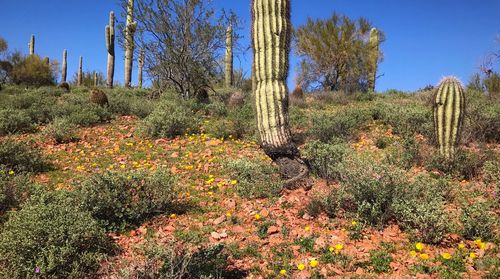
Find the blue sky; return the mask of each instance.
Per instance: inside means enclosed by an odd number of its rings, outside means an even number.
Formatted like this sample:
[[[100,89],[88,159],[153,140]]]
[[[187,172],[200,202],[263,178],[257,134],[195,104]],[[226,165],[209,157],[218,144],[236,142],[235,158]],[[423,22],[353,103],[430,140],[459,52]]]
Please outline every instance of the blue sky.
[[[476,72],[482,59],[487,53],[500,48],[500,44],[494,40],[500,32],[500,0],[495,0],[292,0],[292,20],[294,27],[303,24],[308,17],[317,18],[328,18],[334,11],[352,18],[365,17],[386,34],[386,42],[381,46],[385,57],[378,72],[385,75],[378,80],[377,90],[382,91],[393,88],[403,90],[415,90],[429,84],[435,84],[445,75],[456,75],[466,83],[471,74]],[[36,35],[36,53],[61,61],[63,48],[68,49],[68,76],[72,77],[77,70],[79,55],[84,56],[84,70],[98,70],[105,73],[106,63],[106,53],[104,37],[104,28],[108,21],[109,11],[113,10],[120,17],[119,0],[5,0],[0,6],[0,35],[8,41],[10,49],[18,49],[24,52],[28,52],[27,44],[32,33]],[[250,0],[213,0],[214,8],[232,9],[244,22],[242,45],[249,45],[250,15]],[[115,79],[121,82],[123,78],[123,50],[117,50]],[[250,73],[251,51],[239,59],[235,59],[236,67],[242,67],[246,72]],[[291,63],[290,84],[295,73],[297,58],[292,55]],[[134,64],[133,84],[136,80],[136,70]]]

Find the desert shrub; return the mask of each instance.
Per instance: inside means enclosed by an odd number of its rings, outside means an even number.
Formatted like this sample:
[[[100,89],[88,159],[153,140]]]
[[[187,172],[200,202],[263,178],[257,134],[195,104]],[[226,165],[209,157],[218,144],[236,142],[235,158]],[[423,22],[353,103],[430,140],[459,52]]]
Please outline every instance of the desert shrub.
[[[305,159],[307,160],[313,173],[323,178],[334,180],[340,178],[342,169],[340,165],[346,156],[353,151],[344,143],[339,143],[335,144],[331,143],[323,143],[319,141],[312,141],[305,145],[303,154]]]
[[[224,103],[225,102],[214,100],[207,104],[204,109],[206,112],[208,114],[215,117],[222,117],[227,115],[228,111],[228,109]]]
[[[0,167],[0,215],[13,208],[18,208],[20,204],[24,202],[30,195],[34,190],[35,186],[31,182],[28,176],[23,174],[17,175],[13,174],[9,171],[5,169]]]
[[[433,126],[432,109],[421,104],[407,101],[403,103],[379,102],[375,105],[379,117],[384,123],[391,126],[394,133],[407,136],[411,136],[416,133],[424,135],[429,138],[433,138]]]
[[[70,121],[69,119],[65,118],[56,118],[53,122],[46,126],[43,132],[44,136],[48,138],[53,139],[57,144],[66,143],[78,140],[78,138],[76,134],[76,130],[77,126]]]
[[[54,109],[54,117],[65,117],[72,123],[79,126],[88,126],[107,121],[111,118],[111,113],[108,108],[93,104],[89,102],[87,92],[79,92],[75,89],[73,93],[64,95],[60,98]]]
[[[355,136],[357,130],[361,129],[365,125],[372,119],[369,111],[365,109],[353,108],[342,110],[332,113],[320,113],[312,117],[312,126],[310,132],[313,138],[317,139],[323,142],[328,142],[335,138],[350,139]]]
[[[500,102],[491,101],[484,97],[482,93],[467,92],[466,96],[468,96],[466,100],[467,102],[466,111],[462,136],[464,142],[471,142],[475,141],[500,143]]]
[[[500,164],[498,161],[494,160],[489,160],[484,163],[483,168],[483,180],[486,184],[490,184],[497,185],[497,187],[500,187]]]
[[[424,160],[422,152],[422,145],[412,136],[403,137],[402,141],[397,141],[392,145],[388,148],[388,151],[386,157],[386,162],[396,165],[404,169],[410,169],[414,164],[418,165],[422,164]]]
[[[148,99],[144,96],[138,96],[135,94],[130,94],[121,93],[117,94],[109,94],[109,109],[111,113],[118,115],[134,115],[142,119],[148,116],[154,109],[156,104],[152,100]]]
[[[188,133],[196,133],[199,129],[199,120],[193,112],[180,104],[163,102],[148,116],[140,122],[137,128],[137,131],[141,136],[155,138],[171,138]]]
[[[22,209],[11,213],[0,235],[0,278],[85,278],[92,277],[99,267],[99,262],[106,254],[113,250],[112,243],[88,212],[82,211],[74,206],[66,194],[58,193],[46,193],[38,197],[34,197],[23,205]]]
[[[101,90],[99,89],[92,89],[90,93],[90,102],[94,104],[102,107],[107,106],[109,105],[108,98],[106,94]]]
[[[48,123],[53,120],[54,116],[54,105],[57,101],[57,97],[46,97],[38,96],[31,105],[26,111],[31,119],[32,123],[43,124]]]
[[[0,110],[0,135],[4,135],[18,133],[27,132],[32,131],[34,127],[32,123],[29,115],[26,111],[22,110],[8,109]]]
[[[240,107],[227,110],[227,116],[223,118],[217,119],[213,119],[207,120],[205,126],[207,133],[215,137],[220,138],[229,138],[230,135],[233,138],[239,139],[244,138],[251,138],[255,136],[255,123],[254,114],[251,105],[247,103]]]
[[[147,218],[157,214],[166,213],[175,209],[179,189],[176,185],[176,178],[165,171],[158,171],[152,174],[144,172],[138,172],[127,174],[112,172],[97,174],[75,186],[80,208],[88,210],[95,219],[103,226],[110,230],[121,230],[138,224]]]
[[[229,172],[231,179],[237,181],[236,190],[239,195],[246,198],[263,198],[272,197],[278,195],[282,189],[283,183],[280,178],[277,169],[268,163],[245,159],[238,159],[225,162],[225,167]]]
[[[0,140],[0,166],[10,171],[11,170],[16,173],[25,172],[39,173],[50,169],[51,166],[38,148],[35,148],[25,143],[16,141],[11,139]]]
[[[437,153],[432,157],[428,161],[426,166],[428,170],[432,170],[436,169],[446,174],[451,175],[457,178],[466,179],[470,180],[478,176],[481,172],[484,162],[487,161],[490,155],[482,152],[476,152],[465,150],[458,150],[453,159],[448,159],[442,156]]]
[[[464,238],[473,240],[478,239],[482,240],[487,241],[493,240],[497,233],[495,233],[498,229],[498,220],[493,211],[491,205],[486,202],[477,202],[471,205],[468,204],[463,206],[461,211],[460,220],[463,225],[462,234]]]
[[[23,59],[14,65],[10,74],[13,83],[25,85],[30,86],[36,86],[51,85],[55,84],[56,76],[56,70],[46,63],[37,55],[32,55],[21,58]]]

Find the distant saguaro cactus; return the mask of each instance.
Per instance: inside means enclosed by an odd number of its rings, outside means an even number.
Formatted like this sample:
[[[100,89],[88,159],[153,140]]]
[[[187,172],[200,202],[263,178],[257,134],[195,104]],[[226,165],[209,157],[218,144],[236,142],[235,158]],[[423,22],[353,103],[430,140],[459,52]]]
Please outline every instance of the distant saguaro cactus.
[[[50,61],[49,57],[44,57],[43,62],[48,66],[50,66]]]
[[[77,86],[82,86],[83,84],[83,58],[84,57],[80,56],[78,72],[77,79]]]
[[[131,87],[132,69],[133,60],[134,42],[134,34],[136,29],[137,23],[133,21],[134,0],[128,0],[127,7],[127,14],[125,32],[125,74],[124,83],[125,87]]]
[[[370,37],[369,41],[370,47],[369,64],[368,89],[371,93],[375,91],[375,85],[377,70],[377,65],[379,57],[379,33],[377,29],[373,27],[370,31]]]
[[[455,153],[455,147],[460,143],[460,136],[465,110],[465,99],[464,90],[459,80],[454,77],[446,77],[440,82],[434,98],[434,107],[433,111],[435,132],[436,141],[439,147],[440,154],[448,159],[452,159]]]
[[[66,83],[67,75],[67,51],[65,48],[63,51],[62,67],[61,76],[61,83]]]
[[[144,49],[141,49],[139,53],[138,64],[138,88],[142,88],[143,76],[143,69],[145,56]]]
[[[115,32],[114,28],[115,20],[115,16],[113,11],[111,11],[109,17],[109,25],[105,26],[106,46],[108,54],[107,67],[107,87],[112,89],[113,85],[114,74],[115,54]]]
[[[34,55],[35,53],[35,36],[36,35],[32,34],[30,39],[29,46],[29,53],[30,55]]]
[[[94,78],[93,76],[94,82],[94,87],[97,87],[98,85],[98,76],[97,72],[94,72]]]
[[[230,88],[233,84],[234,79],[233,72],[233,35],[232,24],[230,24],[227,29],[226,34],[226,43],[225,64],[225,87]]]
[[[293,142],[289,126],[288,105],[288,91],[286,80],[288,75],[291,32],[290,7],[290,0],[252,0],[252,41],[254,60],[254,85],[257,119],[257,126],[259,133],[262,147],[267,155],[277,162],[283,175],[288,178],[286,186],[293,186],[294,182],[305,176],[309,170],[300,159],[299,151]]]

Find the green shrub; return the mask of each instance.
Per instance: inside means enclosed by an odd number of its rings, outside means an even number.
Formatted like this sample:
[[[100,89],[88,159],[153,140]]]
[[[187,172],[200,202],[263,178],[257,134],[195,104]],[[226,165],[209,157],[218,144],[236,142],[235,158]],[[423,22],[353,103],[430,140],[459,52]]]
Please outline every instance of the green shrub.
[[[375,104],[378,115],[384,123],[391,126],[394,133],[406,136],[412,136],[416,133],[424,135],[431,139],[434,133],[432,118],[432,110],[424,104],[419,104],[414,102],[406,101],[404,102],[393,103],[387,102],[379,102]]]
[[[483,180],[486,184],[490,184],[497,185],[497,189],[499,189],[500,185],[500,163],[497,161],[486,161],[483,166]]]
[[[23,172],[28,172],[37,173],[49,170],[51,166],[46,160],[41,153],[39,149],[30,146],[30,145],[10,139],[0,140],[0,166],[10,171],[11,170],[16,173]]]
[[[488,160],[489,155],[481,152],[476,152],[465,150],[459,150],[453,159],[448,159],[443,156],[437,154],[430,159],[426,166],[428,170],[432,170],[436,169],[446,174],[451,175],[460,179],[466,179],[470,180],[480,175],[484,162]]]
[[[46,193],[25,203],[21,210],[11,213],[0,235],[0,277],[5,278],[87,278],[92,277],[99,267],[99,262],[106,254],[113,250],[112,243],[88,212],[82,211],[73,205],[67,195],[60,193]]]
[[[46,126],[43,132],[44,136],[48,138],[53,139],[57,144],[66,143],[78,140],[76,133],[76,128],[78,127],[66,118],[56,118],[53,122]]]
[[[308,162],[313,173],[323,178],[332,180],[339,179],[341,175],[341,170],[340,165],[345,157],[353,151],[344,143],[333,144],[327,143],[323,143],[319,141],[313,141],[307,143],[304,148],[303,155]]]
[[[491,207],[488,203],[482,202],[477,202],[471,205],[465,205],[462,209],[460,217],[461,222],[463,227],[462,234],[466,239],[470,239],[474,240],[478,238],[482,240],[487,241],[493,240],[495,236],[495,232],[498,228],[498,219],[492,211]]]
[[[500,142],[500,102],[491,100],[486,97],[483,92],[471,90],[468,90],[465,95],[466,96],[467,110],[465,116],[465,121],[462,133],[463,142],[467,143],[476,141],[485,142],[491,142],[496,143]]]
[[[374,272],[379,274],[382,273],[389,273],[391,270],[390,264],[393,260],[392,256],[386,251],[382,250],[378,251],[370,251],[370,263],[373,268]]]
[[[276,168],[268,163],[260,162],[247,159],[237,159],[225,163],[225,166],[228,170],[232,180],[237,180],[237,184],[235,185],[237,193],[241,196],[247,198],[263,198],[272,197],[278,195],[282,189],[283,183],[280,178]]]
[[[33,130],[34,128],[29,115],[26,111],[22,110],[8,109],[0,110],[0,135],[4,135],[17,133],[28,132]]]
[[[318,115],[314,115],[312,119],[312,126],[310,132],[313,137],[323,142],[328,142],[335,138],[350,139],[356,135],[356,131],[362,128],[366,123],[372,119],[369,111],[365,109],[350,108],[335,112],[334,114],[328,113],[319,113]]]
[[[30,86],[34,86],[51,85],[55,84],[57,74],[56,68],[48,64],[42,59],[37,55],[32,55],[28,56],[22,57],[20,61],[14,65],[10,74],[13,83],[25,85]]]
[[[408,137],[403,137],[402,141],[397,141],[392,145],[388,148],[388,151],[385,159],[388,163],[396,165],[404,169],[409,169],[415,165],[421,165],[424,160],[422,152],[422,145],[416,140],[414,136],[406,136]]]
[[[101,174],[97,174],[84,181],[80,184],[76,186],[76,193],[81,208],[90,212],[95,219],[103,226],[110,230],[122,230],[139,224],[147,218],[157,214],[166,213],[175,209],[179,188],[176,187],[176,178],[167,172],[163,171],[158,171],[152,174],[145,172],[138,172],[127,174],[112,172]]]
[[[34,185],[30,181],[28,176],[24,175],[15,175],[4,169],[0,168],[0,215],[11,209],[16,208],[28,198],[34,189]]]
[[[109,109],[113,114],[120,115],[134,115],[142,119],[148,116],[154,110],[155,104],[150,100],[143,97],[132,96],[120,94],[110,96]]]
[[[199,129],[199,120],[192,111],[189,110],[184,106],[180,104],[163,102],[148,116],[140,122],[137,128],[137,132],[142,136],[154,138],[171,138],[188,133],[196,133]]]

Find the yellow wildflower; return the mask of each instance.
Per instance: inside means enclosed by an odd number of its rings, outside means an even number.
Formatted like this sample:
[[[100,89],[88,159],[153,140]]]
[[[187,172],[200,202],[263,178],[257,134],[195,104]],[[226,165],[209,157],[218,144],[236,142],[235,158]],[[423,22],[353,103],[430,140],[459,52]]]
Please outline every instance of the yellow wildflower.
[[[231,217],[232,215],[232,213],[231,212],[227,212],[226,215],[227,217]]]
[[[285,269],[281,269],[279,273],[279,274],[283,276],[284,275],[286,275],[287,271]]]
[[[460,249],[464,249],[465,248],[465,244],[462,242],[458,244],[458,248]]]
[[[442,258],[447,260],[451,259],[452,255],[451,257],[451,254],[444,252],[446,253],[443,253],[441,254]]]
[[[422,251],[424,248],[424,244],[420,242],[418,242],[415,244],[415,248],[419,251]]]
[[[335,250],[335,248],[330,246],[329,249],[330,252],[334,252]]]
[[[261,215],[257,213],[257,214],[254,215],[255,220],[260,220],[261,219]]]
[[[318,264],[318,260],[314,259],[312,259],[309,263],[309,265],[313,268],[315,268]]]
[[[421,253],[423,254],[420,254],[420,258],[423,260],[428,260],[429,259],[429,255],[425,253]]]
[[[301,271],[305,269],[305,265],[303,263],[299,263],[297,266],[297,269]]]
[[[469,257],[469,258],[474,259],[476,258],[476,254],[474,252],[470,252]]]
[[[353,225],[357,225],[357,221],[355,220],[354,220],[350,223]]]
[[[412,257],[416,257],[417,254],[416,251],[412,250],[411,252],[410,250],[410,254]]]
[[[485,243],[480,240],[482,239],[478,239],[474,241],[478,248],[482,250],[484,250],[486,248],[486,244]]]
[[[310,226],[305,226],[304,230],[306,231],[310,231],[311,227],[310,229]]]
[[[9,173],[9,175],[13,175],[16,173],[12,170],[10,170]]]
[[[236,180],[231,180],[230,184],[231,182],[231,185],[235,185],[239,182]]]
[[[177,215],[173,213],[173,214],[170,215],[171,220],[172,219],[174,219],[178,216]]]

